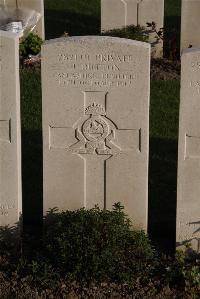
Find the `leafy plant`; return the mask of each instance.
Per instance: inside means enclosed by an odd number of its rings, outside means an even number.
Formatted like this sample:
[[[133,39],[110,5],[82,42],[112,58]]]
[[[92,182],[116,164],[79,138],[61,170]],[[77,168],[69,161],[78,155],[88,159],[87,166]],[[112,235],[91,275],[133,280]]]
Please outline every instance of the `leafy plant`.
[[[131,280],[132,275],[136,275],[143,272],[145,273],[154,256],[154,251],[151,247],[150,243],[144,232],[133,230],[130,221],[126,216],[120,203],[114,205],[113,211],[101,210],[97,207],[90,210],[81,209],[73,212],[63,212],[46,216],[51,220],[46,227],[44,235],[44,249],[50,263],[62,273],[73,279],[89,281],[90,280],[106,280],[127,281]]]
[[[175,258],[171,264],[167,267],[166,266],[168,281],[173,285],[177,285],[181,286],[182,285],[185,289],[186,290],[191,290],[195,286],[196,290],[200,291],[200,256],[197,254],[191,254],[191,253],[190,249],[187,253],[179,252],[177,253]]]
[[[81,209],[76,211],[67,211],[59,212],[55,210],[50,211],[45,220],[44,232],[40,244],[37,248],[32,247],[30,240],[28,256],[26,250],[21,255],[11,249],[17,244],[9,241],[11,236],[15,237],[15,231],[6,228],[1,230],[1,245],[5,244],[0,253],[0,298],[34,298],[38,295],[45,298],[64,298],[73,291],[84,292],[85,299],[89,293],[92,298],[97,298],[98,294],[121,295],[131,295],[126,298],[153,298],[157,299],[172,298],[181,298],[186,299],[199,298],[200,286],[200,256],[196,254],[191,255],[191,248],[187,247],[188,253],[177,253],[175,257],[169,257],[162,255],[158,256],[152,248],[148,239],[143,231],[136,231],[124,212],[124,208],[120,203],[116,203],[111,211],[101,210],[97,207],[90,210]]]
[[[20,56],[22,56],[24,58],[28,57],[28,55],[37,55],[41,50],[41,46],[43,41],[42,40],[39,36],[33,33],[30,33],[27,37],[27,38],[23,40],[20,44]]]
[[[157,25],[155,22],[147,22],[146,24],[149,29],[157,35],[158,41],[159,39],[163,40],[164,38],[164,28],[159,28],[158,30]]]
[[[146,42],[148,42],[148,35],[146,32],[145,28],[141,26],[130,25],[119,29],[114,29],[107,31],[103,32],[102,35],[105,36],[110,36],[124,38],[141,41]]]

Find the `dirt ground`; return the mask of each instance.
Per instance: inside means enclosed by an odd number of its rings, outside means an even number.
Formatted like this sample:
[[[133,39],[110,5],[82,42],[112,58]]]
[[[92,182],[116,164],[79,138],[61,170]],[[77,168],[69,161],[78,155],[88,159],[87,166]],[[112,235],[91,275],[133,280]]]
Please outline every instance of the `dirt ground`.
[[[152,59],[151,64],[151,79],[154,80],[180,80],[180,73],[181,65],[180,61],[169,60],[164,58],[162,59]]]

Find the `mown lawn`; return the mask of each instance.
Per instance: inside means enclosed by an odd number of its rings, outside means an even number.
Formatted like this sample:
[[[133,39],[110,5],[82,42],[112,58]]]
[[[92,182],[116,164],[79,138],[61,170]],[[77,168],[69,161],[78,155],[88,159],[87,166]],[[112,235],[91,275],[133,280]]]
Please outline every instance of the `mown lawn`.
[[[51,0],[45,0],[45,13],[46,35],[47,39],[55,37],[62,35],[64,31],[68,32],[71,36],[74,35],[94,35],[100,32],[100,0],[57,0],[59,1]]]

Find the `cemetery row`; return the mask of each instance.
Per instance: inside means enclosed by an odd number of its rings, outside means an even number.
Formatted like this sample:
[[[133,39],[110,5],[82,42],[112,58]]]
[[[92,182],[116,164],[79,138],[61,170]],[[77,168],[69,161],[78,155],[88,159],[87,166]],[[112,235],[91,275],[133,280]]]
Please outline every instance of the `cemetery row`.
[[[42,51],[43,128],[44,202],[44,214],[50,209],[57,207],[61,210],[73,210],[83,207],[92,209],[96,204],[101,208],[111,209],[114,203],[121,202],[137,228],[147,229],[148,193],[148,164],[150,69],[150,45],[146,43],[117,38],[105,37],[73,37],[52,40],[44,43]],[[188,49],[183,52],[182,59],[182,76],[180,122],[179,145],[178,199],[177,212],[177,244],[181,246],[184,242],[193,240],[195,250],[198,237],[198,203],[200,191],[199,183],[200,175],[200,117],[199,95],[200,49]],[[0,225],[13,225],[18,221],[22,212],[21,201],[21,159],[19,62],[18,50],[19,42],[16,34],[1,32],[1,80],[1,113],[0,124],[1,172],[0,188],[1,192],[0,215]]]
[[[150,78],[150,65],[151,49],[150,44],[123,39],[106,37],[74,37],[51,40],[44,43],[42,51],[43,132],[44,206],[44,214],[50,209],[57,207],[61,210],[74,210],[82,207],[93,208],[96,204],[101,208],[111,209],[114,203],[120,202],[124,205],[129,216],[134,222],[136,228],[147,230],[148,198],[149,112]],[[177,201],[177,246],[181,247],[190,240],[194,249],[199,251],[198,244],[199,235],[198,224],[198,199],[200,192],[200,137],[199,102],[200,86],[199,82],[200,62],[200,49],[195,48],[184,50],[182,56],[182,74],[179,141],[178,192]],[[19,63],[19,36],[15,33],[0,31],[0,80],[1,84],[0,103],[0,162],[0,225],[15,225],[22,214],[20,104]],[[144,9],[146,1],[137,2],[137,25],[146,11],[151,12],[150,8]],[[131,0],[120,1],[126,9],[126,25],[128,25],[128,13]],[[163,11],[164,5],[163,1],[154,1]],[[183,1],[183,10],[187,1]]]
[[[163,39],[162,35],[159,35],[160,30],[164,27],[164,0],[101,0],[101,31],[103,32],[124,27],[131,25],[140,26],[144,27],[149,37],[149,41],[151,45],[151,53],[152,57],[162,57],[163,53]],[[20,25],[18,24],[11,24],[10,19],[23,19],[22,26],[27,27],[32,23],[34,23],[36,18],[38,17],[37,23],[34,27],[34,31],[44,40],[44,0],[0,0],[0,29],[11,28],[15,31],[21,29],[15,27]],[[200,47],[199,18],[200,0],[182,0],[181,25],[181,50],[190,47]],[[147,23],[152,24],[152,21],[156,26],[147,26]],[[5,25],[7,19],[9,23]]]
[[[155,58],[162,57],[163,53],[163,38],[159,35],[159,31],[163,29],[164,25],[164,0],[101,0],[101,30],[102,32],[131,25],[139,25],[145,28],[149,36],[149,41],[151,44],[151,55]],[[182,5],[181,14],[181,41],[180,45],[181,51],[186,48],[193,47],[200,47],[200,31],[199,20],[200,0],[181,0]],[[155,22],[155,27],[147,26],[147,22],[151,24]]]

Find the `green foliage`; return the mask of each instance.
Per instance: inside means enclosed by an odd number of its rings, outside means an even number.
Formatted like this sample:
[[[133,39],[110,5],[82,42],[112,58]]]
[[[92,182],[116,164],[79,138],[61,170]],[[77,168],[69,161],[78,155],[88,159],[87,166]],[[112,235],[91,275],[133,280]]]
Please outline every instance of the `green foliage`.
[[[145,28],[140,26],[129,25],[131,26],[124,27],[120,29],[113,29],[102,33],[102,35],[106,36],[110,36],[124,38],[141,41],[146,42],[148,42],[148,35],[145,31]]]
[[[41,257],[37,257],[37,259],[29,261],[27,259],[23,258],[19,259],[19,261],[15,270],[15,272],[19,279],[22,279],[25,283],[40,289],[50,288],[55,289],[60,279],[60,277],[59,273],[55,271],[51,264],[50,265],[46,259],[45,261],[45,257],[39,256]]]
[[[24,254],[20,256],[20,252],[12,251],[16,246],[15,237],[16,232],[9,228],[1,229],[0,244],[4,248],[0,252],[0,298],[35,298],[37,292],[38,298],[67,298],[71,291],[79,290],[81,295],[84,288],[84,297],[87,298],[86,291],[90,298],[101,298],[97,296],[105,293],[105,287],[100,288],[105,285],[110,296],[117,294],[119,298],[153,298],[157,299],[178,298],[184,299],[199,298],[200,288],[200,256],[196,254],[191,255],[191,248],[185,253],[179,253],[173,258],[161,255],[159,259],[157,254],[152,248],[149,241],[144,232],[134,230],[120,203],[115,203],[113,211],[101,210],[97,207],[90,210],[81,209],[76,211],[57,212],[53,210],[46,216],[44,230],[39,247],[33,249],[29,243],[29,255]],[[99,291],[96,295],[94,290]],[[31,239],[26,235],[27,240]],[[3,254],[4,249],[7,253]]]
[[[24,58],[28,57],[29,54],[36,55],[41,52],[41,46],[43,41],[42,40],[39,36],[33,33],[30,33],[20,44],[20,56],[24,57]]]
[[[195,287],[196,290],[200,291],[200,256],[196,254],[191,254],[191,252],[189,249],[189,253],[178,252],[175,258],[172,263],[170,263],[168,267],[165,268],[167,272],[166,276],[170,284],[174,285],[183,286],[185,290],[190,290]]]
[[[148,240],[143,231],[137,231],[133,230],[130,221],[125,215],[121,204],[114,204],[114,211],[101,210],[97,207],[91,210],[82,209],[74,212],[63,212],[46,216],[52,221],[46,227],[44,235],[44,249],[50,263],[60,272],[70,278],[83,281],[96,280],[130,281],[132,276],[136,276],[147,271],[150,262],[154,256],[154,252]]]

